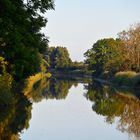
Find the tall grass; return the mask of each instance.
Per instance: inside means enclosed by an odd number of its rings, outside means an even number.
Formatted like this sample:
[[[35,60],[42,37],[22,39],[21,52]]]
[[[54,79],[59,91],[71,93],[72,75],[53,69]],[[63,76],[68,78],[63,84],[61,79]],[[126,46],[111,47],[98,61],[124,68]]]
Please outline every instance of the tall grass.
[[[132,71],[127,71],[125,72],[120,72],[116,73],[113,79],[113,82],[118,85],[123,86],[138,87],[140,87],[140,74]]]
[[[33,87],[37,82],[43,78],[47,78],[51,77],[51,74],[49,73],[41,73],[41,72],[37,74],[29,77],[30,78],[27,78],[25,83],[25,87],[23,91],[24,95],[26,95],[31,92],[32,92],[33,88]]]

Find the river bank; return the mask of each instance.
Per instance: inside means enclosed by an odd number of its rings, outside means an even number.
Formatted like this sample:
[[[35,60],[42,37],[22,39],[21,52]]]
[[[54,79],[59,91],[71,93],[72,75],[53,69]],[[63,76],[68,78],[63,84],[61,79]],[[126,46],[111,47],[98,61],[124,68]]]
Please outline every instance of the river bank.
[[[97,81],[104,84],[111,85],[111,86],[123,88],[128,89],[140,89],[140,74],[132,71],[128,71],[126,72],[120,72],[116,73],[113,77],[106,79],[103,77],[94,77],[93,80]]]
[[[108,76],[93,76],[92,72],[90,71],[77,70],[71,71],[72,70],[68,71],[64,70],[63,71],[59,70],[51,70],[50,72],[52,75],[52,77],[60,77],[64,79],[68,79],[66,78],[73,79],[77,79],[86,78],[95,81],[93,80],[100,82],[104,84],[108,84],[110,85],[117,86],[125,88],[140,88],[140,74],[133,71],[119,72],[117,73],[113,76],[112,77]]]

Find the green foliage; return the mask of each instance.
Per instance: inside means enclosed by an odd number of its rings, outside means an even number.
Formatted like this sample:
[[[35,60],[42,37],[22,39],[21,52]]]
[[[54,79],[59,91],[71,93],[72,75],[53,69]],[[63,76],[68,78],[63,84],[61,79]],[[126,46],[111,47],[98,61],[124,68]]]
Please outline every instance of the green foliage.
[[[79,62],[75,61],[73,62],[72,62],[69,68],[69,70],[82,71],[87,71],[88,65],[83,62]]]
[[[64,75],[68,75],[70,74],[78,76],[80,75],[83,76],[84,74],[88,74],[87,67],[87,65],[82,62],[72,61],[69,55],[69,53],[66,47],[62,47],[58,46],[56,47],[49,47],[46,53],[45,54],[45,58],[47,62],[47,66],[49,70],[50,68],[51,73],[60,73],[60,74],[64,73]]]
[[[4,74],[3,76],[0,76],[0,139],[3,140],[18,140],[19,138],[19,133],[24,129],[29,127],[29,121],[31,117],[31,111],[32,107],[30,101],[28,101],[26,97],[23,95],[19,89],[20,88],[12,85],[13,81],[12,76],[8,74]]]
[[[133,77],[137,74],[134,72],[118,72],[117,74],[116,72],[113,82],[116,84],[130,86],[134,85],[133,84],[132,76]]]
[[[7,73],[5,73],[1,76],[0,77],[0,139],[5,140],[17,140],[19,137],[19,132],[21,132],[24,128],[28,128],[29,124],[29,120],[31,117],[31,105],[27,98],[21,94],[21,91],[18,91],[19,87],[13,86],[13,79],[11,75]]]
[[[99,40],[93,45],[92,49],[88,50],[85,54],[86,59],[85,62],[86,63],[89,65],[89,69],[90,69],[94,70],[96,75],[99,75],[107,71],[111,73],[115,73],[114,72],[119,70],[120,69],[123,62],[123,56],[121,54],[121,48],[122,42],[118,39],[114,40],[113,38],[108,38],[110,39],[105,39]]]
[[[68,94],[69,89],[73,86],[71,85],[77,86],[78,83],[86,83],[90,81],[86,79],[77,79],[75,78],[58,76],[57,78],[53,78],[47,79],[46,77],[42,77],[40,80],[36,80],[38,79],[37,77],[39,76],[33,77],[32,75],[32,78],[28,79],[28,81],[25,86],[23,90],[24,95],[31,101],[34,102],[39,102],[43,99],[45,98],[48,99],[54,99],[61,100],[66,98]]]
[[[40,32],[41,28],[45,26],[47,21],[42,15],[42,13],[46,12],[46,10],[54,8],[53,7],[53,0],[43,0],[37,1],[31,0],[25,1],[21,0],[17,1],[7,0],[3,0],[5,1],[0,1],[0,28],[1,26],[0,33],[0,57],[3,57],[8,62],[8,66],[7,71],[11,74],[17,79],[25,78],[39,71],[40,65],[41,60],[39,56],[39,53],[43,53],[46,49],[48,41],[48,39]]]
[[[31,76],[26,80],[25,85],[23,89],[23,92],[25,96],[27,96],[28,99],[33,101],[34,102],[38,102],[42,100],[43,98],[42,94],[45,89],[46,89],[48,82],[47,82],[49,74],[47,75],[43,75],[40,73],[36,74],[35,76]]]
[[[49,82],[47,88],[46,87],[46,92],[43,93],[43,96],[47,99],[54,99],[61,100],[66,98],[68,94],[68,92],[71,87],[71,86],[75,83],[71,81],[71,82],[67,80],[52,79],[49,79],[51,80],[47,82]]]
[[[136,137],[140,137],[140,127],[138,122],[140,121],[140,118],[138,117],[140,112],[140,108],[139,91],[140,90],[128,91],[124,93],[124,90],[116,88],[117,87],[111,87],[104,85],[99,84],[101,83],[97,83],[93,82],[95,83],[90,83],[87,88],[87,93],[85,94],[88,99],[94,102],[93,103],[92,109],[98,114],[104,116],[106,122],[110,124],[112,124],[114,121],[116,124],[115,118],[117,118],[117,128],[123,132],[127,132],[136,136]],[[130,73],[128,75],[130,76],[134,74]],[[132,95],[134,96],[130,96],[130,94]],[[136,97],[137,95],[138,97],[138,98]],[[128,94],[129,92],[129,96]]]
[[[2,103],[0,106],[1,109],[0,114],[0,139],[5,140],[18,140],[20,136],[19,135],[23,129],[27,129],[29,126],[29,121],[31,118],[31,111],[32,107],[30,102],[25,97],[18,93],[21,96],[14,96],[14,104],[12,104],[9,106],[2,106]]]
[[[113,83],[114,83],[121,86],[137,87],[140,87],[140,74],[132,71],[127,71],[125,72],[120,72],[116,73],[113,79]]]
[[[87,50],[86,54],[85,52],[85,56],[86,58],[85,63],[88,64],[89,69],[93,70],[95,75],[99,77],[100,76],[109,78],[110,77],[114,76],[115,73],[121,71],[134,71],[139,72],[140,70],[140,33],[140,24],[137,24],[132,26],[127,30],[125,30],[120,33],[119,34],[119,38],[115,40],[116,39],[111,38],[107,39],[103,39],[99,40],[95,43],[91,49]]]
[[[112,123],[114,120],[114,118],[119,116],[123,110],[124,105],[122,101],[120,101],[116,95],[114,90],[107,86],[103,85],[102,85],[99,83],[93,83],[88,86],[88,90],[86,96],[89,99],[95,103],[92,108],[97,114],[102,114],[100,115],[106,116],[106,120],[110,123]]]
[[[45,57],[48,63],[49,63],[49,67],[52,69],[62,69],[70,67],[72,62],[69,56],[69,54],[67,48],[58,46],[59,47],[52,47],[48,48],[47,53],[46,51]]]

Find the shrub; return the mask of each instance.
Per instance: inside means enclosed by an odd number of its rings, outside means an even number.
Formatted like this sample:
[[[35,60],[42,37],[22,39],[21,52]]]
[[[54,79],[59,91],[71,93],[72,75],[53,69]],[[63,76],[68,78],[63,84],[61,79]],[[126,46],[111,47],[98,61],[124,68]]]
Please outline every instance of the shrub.
[[[134,77],[138,76],[137,75],[137,73],[132,71],[128,71],[124,72],[120,72],[116,73],[114,78],[113,81],[114,83],[123,86],[121,85],[128,86],[134,86],[135,83],[134,80],[135,82]]]

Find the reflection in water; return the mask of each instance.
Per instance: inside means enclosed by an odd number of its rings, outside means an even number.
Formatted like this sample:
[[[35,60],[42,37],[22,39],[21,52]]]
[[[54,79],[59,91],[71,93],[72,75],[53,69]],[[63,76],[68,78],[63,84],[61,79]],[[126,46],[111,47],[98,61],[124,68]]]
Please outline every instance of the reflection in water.
[[[26,95],[28,98],[30,100],[34,102],[39,102],[43,99],[45,98],[48,99],[55,99],[59,100],[61,99],[65,99],[69,91],[69,90],[72,86],[73,84],[75,87],[79,84],[77,83],[84,82],[80,80],[65,80],[67,79],[63,80],[58,78],[58,79],[53,78],[48,80],[49,79],[43,78],[42,79],[35,83],[33,87],[31,92],[27,92]]]
[[[48,80],[44,78],[38,81],[34,84],[32,89],[28,92],[26,88],[26,92],[26,96],[18,90],[13,90],[10,84],[10,77],[8,82],[7,79],[4,84],[0,84],[0,140],[16,140],[20,139],[20,133],[25,129],[29,128],[29,121],[31,118],[32,102],[39,102],[43,99],[56,99],[58,100],[66,98],[72,85],[76,86],[80,83],[87,83],[87,81],[71,80],[52,79]],[[140,138],[140,108],[139,93],[137,92],[112,88],[106,85],[102,85],[98,83],[94,82],[95,83],[89,83],[85,88],[87,89],[87,93],[84,94],[86,98],[93,102],[92,108],[96,113],[104,116],[107,123],[112,124],[116,120],[116,116],[119,120],[117,129],[123,132],[128,132],[132,136],[136,136],[134,137]]]
[[[122,131],[123,132],[128,132],[131,136],[132,137],[140,138],[140,103],[139,99],[135,96],[133,95],[138,95],[138,92],[135,93],[134,91],[130,93],[130,92],[118,89],[112,88],[109,87],[109,86],[98,84],[100,83],[92,83],[94,84],[89,84],[88,88],[87,86],[88,91],[86,95],[87,98],[94,102],[93,107],[92,105],[93,111],[94,111],[98,114],[105,116],[106,122],[112,124],[115,120],[116,116],[117,117],[119,118],[118,125],[118,129]],[[131,97],[130,95],[131,93]]]
[[[19,92],[16,92],[16,90],[13,90],[12,87],[11,82],[11,78],[8,76],[2,78],[2,82],[0,84],[0,140],[18,140],[20,136],[19,133],[24,129],[29,127],[29,121],[31,117],[31,114],[32,104],[27,100],[28,99]]]
[[[43,95],[44,92],[49,84],[49,81],[45,78],[43,78],[33,84],[33,86],[29,86],[32,84],[28,83],[27,84],[24,88],[24,90],[23,88],[24,93],[26,92],[26,94],[25,94],[24,94],[30,101],[35,102],[39,102],[44,98]]]
[[[34,83],[33,87],[31,91],[27,92],[27,90],[29,86],[24,87],[24,89],[20,90],[19,88],[17,91],[17,87],[13,89],[11,83],[10,85],[11,81],[10,77],[4,77],[4,79],[1,78],[2,81],[0,85],[0,140],[16,140],[20,139],[20,134],[23,130],[28,128],[29,126],[29,121],[31,118],[32,103],[30,102],[40,102],[43,98],[50,99],[65,99],[71,86],[73,85],[77,86],[78,81],[74,82],[75,81],[69,81],[67,80],[65,81],[53,79],[48,80],[45,78],[43,78],[35,83]],[[21,91],[25,91],[29,94],[24,95]]]
[[[56,100],[64,99],[66,98],[70,88],[71,88],[72,84],[73,85],[77,86],[77,82],[65,80],[54,79],[50,79],[50,82],[49,80],[47,88],[46,90],[43,94],[43,96],[47,99],[58,99]]]

